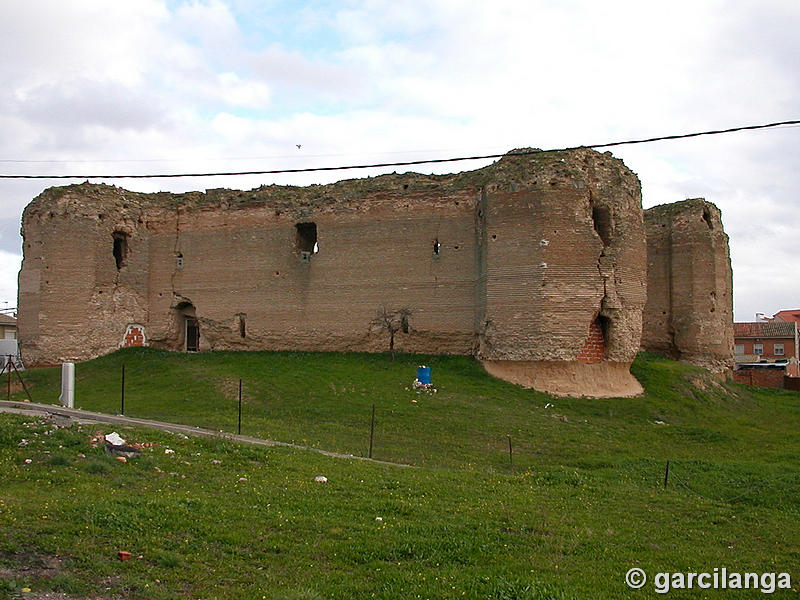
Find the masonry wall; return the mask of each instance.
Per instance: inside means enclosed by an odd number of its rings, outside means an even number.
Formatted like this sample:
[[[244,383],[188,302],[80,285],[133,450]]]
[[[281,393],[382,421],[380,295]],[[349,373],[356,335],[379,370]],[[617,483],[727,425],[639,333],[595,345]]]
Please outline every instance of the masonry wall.
[[[23,219],[24,257],[20,280],[20,337],[25,359],[34,364],[86,359],[134,342],[177,350],[184,349],[187,323],[198,323],[201,349],[271,349],[386,351],[390,335],[375,321],[378,314],[407,314],[407,325],[394,336],[397,350],[477,355],[490,371],[517,382],[558,393],[629,396],[641,390],[627,369],[638,351],[645,294],[645,240],[638,178],[610,155],[586,151],[507,156],[485,169],[448,176],[392,175],[305,188],[269,186],[247,192],[215,190],[185,194],[138,194],[114,187],[85,184],[47,190],[26,208]],[[299,240],[298,225],[316,227],[318,253]],[[579,360],[590,341],[595,351],[592,361]]]
[[[737,383],[761,387],[780,389],[784,389],[784,380],[789,379],[785,374],[785,369],[752,368],[750,369],[740,369],[733,372],[733,380]]]
[[[662,353],[719,372],[728,372],[733,365],[732,275],[727,237],[723,229],[719,209],[701,198],[650,208],[644,212],[647,244],[648,294],[644,314],[642,349]]]

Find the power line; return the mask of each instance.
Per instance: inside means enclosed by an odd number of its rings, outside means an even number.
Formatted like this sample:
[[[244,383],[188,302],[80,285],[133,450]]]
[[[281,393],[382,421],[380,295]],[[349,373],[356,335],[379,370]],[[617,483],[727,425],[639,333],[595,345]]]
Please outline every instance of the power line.
[[[681,139],[730,133],[742,131],[773,128],[783,126],[800,125],[799,119],[766,124],[743,126],[731,128],[630,140],[576,146],[545,150],[529,150],[507,153],[448,158],[340,166],[248,171],[165,174],[101,175],[0,175],[0,179],[138,179],[237,176],[283,174],[333,171],[421,165],[477,160],[497,159],[506,156],[519,156],[593,148],[594,149]]]

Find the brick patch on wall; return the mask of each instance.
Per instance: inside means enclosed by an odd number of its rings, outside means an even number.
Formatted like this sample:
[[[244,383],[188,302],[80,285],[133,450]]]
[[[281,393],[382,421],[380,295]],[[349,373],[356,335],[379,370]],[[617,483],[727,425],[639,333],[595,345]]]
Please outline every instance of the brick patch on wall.
[[[590,364],[602,362],[605,354],[605,344],[602,329],[598,321],[596,320],[590,325],[588,337],[581,351],[578,355],[577,360],[583,363]]]
[[[144,327],[140,325],[128,325],[125,335],[123,339],[122,347],[145,346],[146,342],[145,338]]]

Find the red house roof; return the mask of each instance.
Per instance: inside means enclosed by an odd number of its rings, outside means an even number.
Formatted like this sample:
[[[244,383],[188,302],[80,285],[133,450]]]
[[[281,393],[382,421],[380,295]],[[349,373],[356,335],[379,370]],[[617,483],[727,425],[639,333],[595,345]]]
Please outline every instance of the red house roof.
[[[791,322],[775,321],[768,322],[750,322],[734,323],[734,338],[794,338],[797,324],[793,321]]]
[[[775,314],[773,318],[780,321],[791,322],[795,322],[800,323],[800,309],[790,309],[788,310],[782,310]]]

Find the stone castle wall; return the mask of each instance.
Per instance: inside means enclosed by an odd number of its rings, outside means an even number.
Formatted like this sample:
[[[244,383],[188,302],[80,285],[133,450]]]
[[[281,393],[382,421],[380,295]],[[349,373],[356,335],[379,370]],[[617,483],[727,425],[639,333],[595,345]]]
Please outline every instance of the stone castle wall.
[[[443,176],[391,175],[310,187],[267,186],[250,191],[214,190],[184,194],[140,194],[109,186],[87,184],[48,189],[26,208],[23,218],[24,258],[20,278],[19,340],[26,360],[33,365],[85,359],[112,351],[129,340],[180,351],[186,347],[187,322],[199,329],[199,349],[270,349],[386,351],[390,334],[376,320],[377,314],[408,315],[394,338],[397,350],[432,353],[475,354],[493,374],[556,394],[633,395],[642,389],[627,370],[639,347],[646,294],[645,239],[639,180],[616,158],[589,150],[508,156],[478,171]]]
[[[689,362],[716,372],[729,372],[733,365],[733,330],[732,273],[729,252],[728,238],[723,229],[720,211],[713,204],[702,199],[691,199],[680,202],[653,207],[645,211],[648,258],[648,298],[644,313],[642,348]]]

